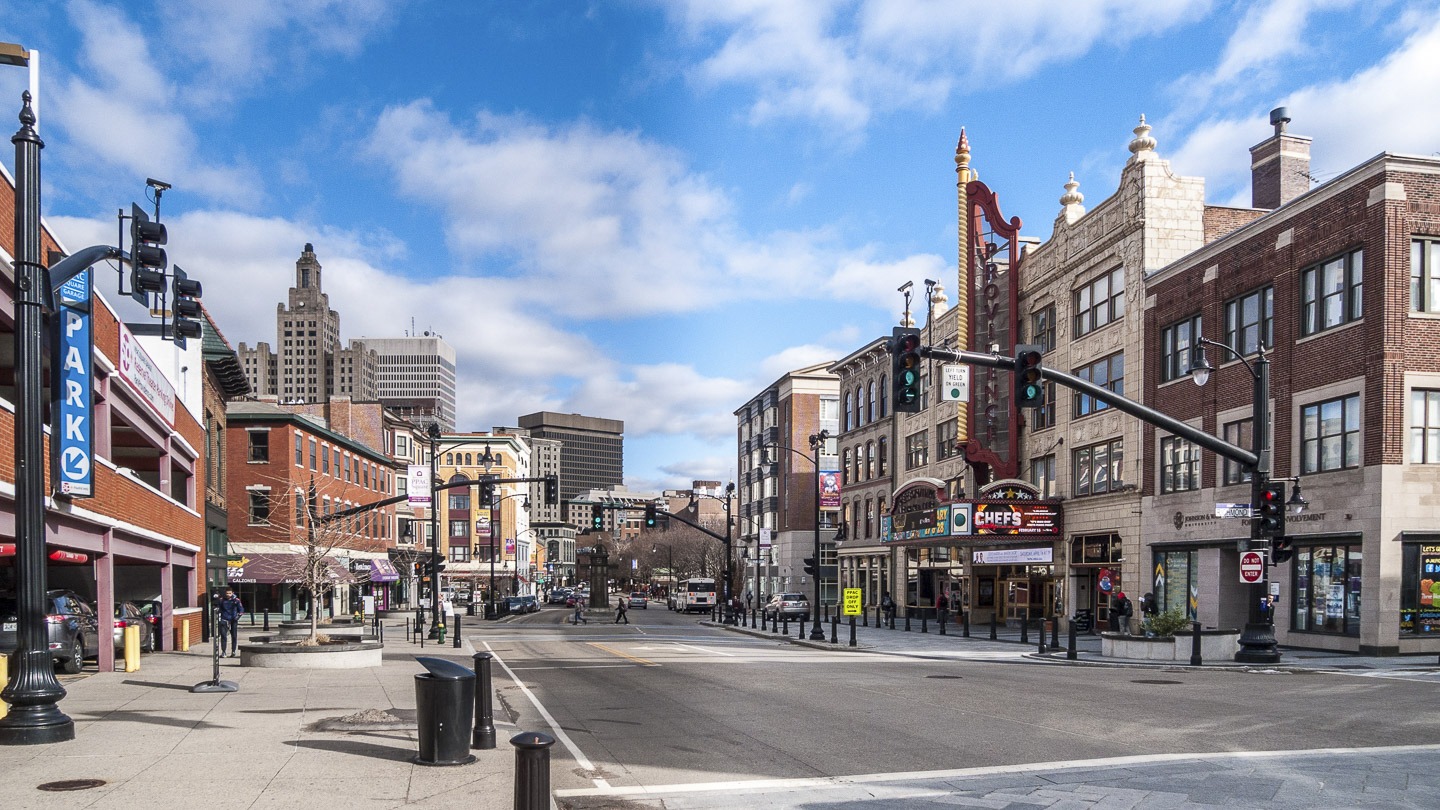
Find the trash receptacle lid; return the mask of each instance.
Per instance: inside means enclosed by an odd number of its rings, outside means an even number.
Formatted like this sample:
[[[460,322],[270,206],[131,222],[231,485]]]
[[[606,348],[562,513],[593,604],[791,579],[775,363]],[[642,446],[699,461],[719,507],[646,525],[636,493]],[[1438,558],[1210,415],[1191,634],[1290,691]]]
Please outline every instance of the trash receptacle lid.
[[[428,670],[433,677],[446,680],[458,680],[473,679],[477,676],[474,671],[458,663],[444,659],[433,657],[425,657],[417,656],[416,660]]]

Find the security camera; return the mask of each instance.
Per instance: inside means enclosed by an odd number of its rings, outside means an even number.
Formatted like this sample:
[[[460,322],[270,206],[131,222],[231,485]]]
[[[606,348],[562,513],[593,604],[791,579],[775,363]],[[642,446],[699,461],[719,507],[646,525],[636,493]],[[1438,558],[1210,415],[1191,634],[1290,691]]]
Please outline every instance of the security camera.
[[[172,189],[172,185],[168,183],[150,178],[147,178],[146,185],[161,191]]]

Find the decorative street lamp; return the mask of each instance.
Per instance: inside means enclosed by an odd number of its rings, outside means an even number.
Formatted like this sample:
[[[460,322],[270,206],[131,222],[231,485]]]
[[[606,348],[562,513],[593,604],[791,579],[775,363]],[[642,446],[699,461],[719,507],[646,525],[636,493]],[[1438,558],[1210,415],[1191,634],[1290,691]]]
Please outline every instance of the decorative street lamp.
[[[1240,361],[1253,378],[1252,403],[1252,450],[1257,460],[1251,471],[1251,502],[1252,516],[1259,507],[1266,482],[1272,480],[1268,402],[1270,365],[1263,343],[1258,345],[1253,363],[1240,351],[1226,344],[1197,336],[1192,352],[1191,377],[1197,386],[1204,386],[1214,370],[1204,352],[1205,346],[1212,346],[1222,350]],[[1251,585],[1246,625],[1239,640],[1240,648],[1234,657],[1238,663],[1272,664],[1281,661],[1274,632],[1272,611],[1268,609],[1268,569],[1274,555],[1268,555],[1259,580]],[[1294,493],[1287,505],[1298,514],[1306,504],[1299,492],[1298,479],[1285,479],[1297,481]],[[1259,519],[1251,519],[1251,541],[1263,539]]]
[[[698,507],[698,498],[703,497],[714,499],[720,502],[725,513],[726,523],[726,534],[723,542],[724,546],[725,562],[723,573],[724,586],[723,593],[727,612],[731,613],[732,624],[734,620],[733,612],[730,608],[732,596],[733,570],[732,533],[733,529],[732,502],[735,491],[734,481],[726,484],[724,497],[698,492],[692,490],[690,498],[689,508],[696,513],[697,521],[699,516]]]
[[[813,496],[815,500],[814,517],[813,552],[815,563],[813,613],[814,620],[809,638],[814,641],[825,641],[825,636],[821,623],[821,542],[820,538],[821,524],[821,472],[819,459],[825,443],[830,437],[828,430],[823,429],[817,433],[809,435],[808,442],[813,455],[807,455],[802,451],[774,442],[767,445],[789,451],[811,462],[814,467],[814,489]]]

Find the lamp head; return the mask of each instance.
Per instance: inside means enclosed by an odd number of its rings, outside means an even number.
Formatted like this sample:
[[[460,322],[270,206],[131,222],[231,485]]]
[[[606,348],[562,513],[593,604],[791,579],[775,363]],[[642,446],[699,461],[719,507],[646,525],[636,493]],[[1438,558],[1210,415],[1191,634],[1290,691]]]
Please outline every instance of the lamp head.
[[[1207,382],[1213,369],[1204,351],[1203,345],[1198,344],[1192,348],[1192,357],[1190,373],[1195,385],[1203,387]]]
[[[1297,479],[1291,495],[1286,504],[1290,509],[1292,513],[1297,515],[1302,513],[1308,506],[1308,501],[1302,497],[1300,484]]]

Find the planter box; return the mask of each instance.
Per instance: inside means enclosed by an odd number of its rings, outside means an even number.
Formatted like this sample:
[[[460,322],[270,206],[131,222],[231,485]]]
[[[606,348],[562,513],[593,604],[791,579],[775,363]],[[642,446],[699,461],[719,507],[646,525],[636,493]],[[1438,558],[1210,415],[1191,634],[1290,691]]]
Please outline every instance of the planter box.
[[[1171,638],[1134,636],[1112,633],[1102,633],[1101,656],[1136,660],[1177,662],[1189,664],[1193,642],[1192,633],[1188,632]],[[1201,653],[1203,661],[1214,662],[1230,662],[1239,648],[1240,629],[1210,629],[1201,631]]]
[[[269,640],[270,636],[258,636],[251,639],[252,643],[240,645],[240,662],[243,667],[309,669],[342,669],[376,667],[381,666],[383,644],[373,641],[360,641],[309,647],[300,647],[290,643],[276,643]]]

